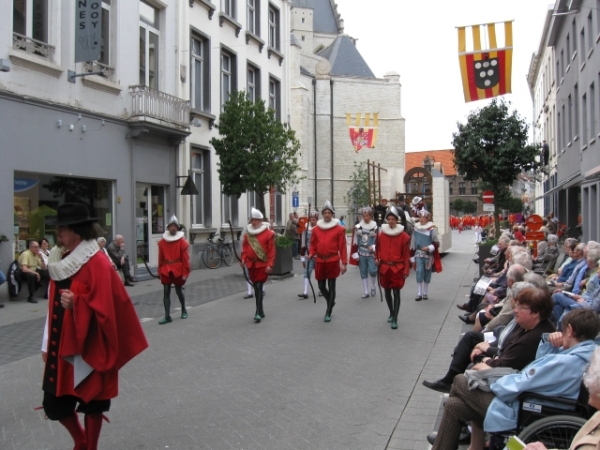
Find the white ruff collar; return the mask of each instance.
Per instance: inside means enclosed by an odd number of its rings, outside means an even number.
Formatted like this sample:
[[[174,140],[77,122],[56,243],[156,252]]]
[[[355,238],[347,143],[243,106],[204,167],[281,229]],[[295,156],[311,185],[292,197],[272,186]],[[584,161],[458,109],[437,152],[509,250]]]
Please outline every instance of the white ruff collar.
[[[397,224],[395,228],[392,229],[389,224],[382,224],[381,229],[383,233],[389,236],[396,236],[400,234],[404,231],[404,227],[402,225],[398,224]]]
[[[330,222],[326,222],[322,219],[318,220],[317,225],[320,229],[327,230],[339,225],[339,220],[336,218],[332,218]]]
[[[163,234],[163,239],[168,242],[173,242],[178,240],[184,237],[184,233],[182,231],[178,231],[175,235],[171,235],[169,231],[165,231]]]
[[[58,281],[69,278],[76,274],[89,260],[93,256],[100,250],[99,246],[95,240],[82,241],[69,255],[62,259],[63,250],[57,246],[52,249],[49,257],[48,268],[50,276],[53,280]]]
[[[435,225],[430,221],[425,224],[420,224],[420,222],[416,222],[414,226],[416,230],[421,231],[428,231],[433,228],[435,228]]]
[[[371,230],[377,227],[377,223],[373,220],[371,220],[368,224],[363,221],[362,219],[360,223],[356,225],[356,228],[362,228],[367,230]]]
[[[258,228],[254,228],[251,223],[247,225],[247,230],[248,234],[255,235],[257,235],[263,232],[269,228],[269,223],[267,222],[262,222],[260,227]]]

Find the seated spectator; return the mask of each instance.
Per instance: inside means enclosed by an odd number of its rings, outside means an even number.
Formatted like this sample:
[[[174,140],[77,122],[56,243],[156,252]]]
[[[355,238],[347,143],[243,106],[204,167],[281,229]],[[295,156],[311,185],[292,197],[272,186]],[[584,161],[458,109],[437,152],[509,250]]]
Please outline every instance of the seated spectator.
[[[101,250],[106,256],[109,260],[114,269],[118,271],[118,269],[113,261],[110,256],[106,248],[106,238],[102,237],[97,237],[97,242]]]
[[[565,243],[565,251],[568,256],[563,264],[558,269],[556,274],[550,275],[547,279],[551,286],[560,286],[568,280],[583,259],[585,244],[581,243],[577,243],[577,241],[573,239],[571,244],[568,248]]]
[[[593,249],[588,252],[586,260],[587,265],[590,269],[594,269],[595,273],[590,277],[585,290],[581,295],[577,294],[567,294],[557,289],[552,296],[554,305],[553,312],[553,322],[561,328],[562,317],[571,310],[583,308],[592,310],[600,314],[600,284],[598,278],[599,274],[598,268],[598,264],[600,260],[600,250]]]
[[[482,362],[474,365],[471,369],[476,371],[490,369],[494,367],[506,367],[518,370],[522,370],[535,359],[538,346],[543,334],[554,332],[554,326],[547,320],[552,311],[552,302],[547,290],[530,287],[522,290],[516,298],[515,313],[516,326],[508,337],[499,355],[503,353],[514,353],[514,358],[507,358],[500,363],[503,356],[499,356],[492,358],[484,358]],[[482,423],[488,407],[494,398],[493,394],[477,389],[470,391],[467,387],[467,378],[463,375],[457,375],[452,384],[450,396],[445,406],[441,424],[437,434],[428,436],[428,440],[434,438],[433,449],[456,450],[463,421],[470,421]],[[527,354],[526,358],[517,358],[517,354]]]
[[[537,347],[536,359],[523,368],[519,373],[502,376],[490,385],[491,393],[478,389],[469,390],[466,377],[462,375],[456,377],[452,386],[450,397],[446,403],[440,427],[435,436],[429,435],[428,440],[435,437],[433,449],[455,450],[463,421],[471,421],[472,428],[471,449],[483,449],[484,437],[481,426],[485,431],[492,432],[510,431],[516,428],[516,424],[519,404],[518,397],[521,392],[536,392],[544,395],[577,399],[579,392],[583,373],[596,348],[594,339],[600,330],[600,321],[597,315],[588,311],[574,311],[565,318],[565,331],[544,335]]]
[[[547,238],[547,246],[541,250],[538,243],[538,252],[537,257],[533,260],[534,264],[534,268],[541,266],[545,263],[550,262],[557,257],[559,252],[558,243],[558,237],[554,234],[550,234]]]
[[[38,241],[38,242],[40,250],[39,255],[42,259],[45,265],[47,266],[48,262],[49,252],[49,243],[47,239],[43,238]]]
[[[589,393],[589,398],[588,403],[598,411],[583,425],[573,439],[569,448],[573,450],[593,450],[597,448],[600,436],[600,349],[597,349],[592,356],[590,364],[583,378],[583,382]],[[542,442],[534,442],[525,447],[526,450],[548,450]]]
[[[492,345],[484,340],[483,333],[470,331],[464,334],[459,343],[455,348],[450,368],[444,378],[432,382],[425,380],[422,385],[440,392],[449,392],[453,380],[458,374],[463,373],[471,362],[481,359],[481,362],[472,367],[477,370],[495,367],[507,367],[519,370],[534,359],[537,345],[543,333],[556,331],[554,327],[548,319],[552,313],[552,302],[548,290],[534,287],[526,287],[515,296],[514,319],[504,329],[496,342]]]
[[[520,226],[516,225],[513,228],[513,237],[521,243],[523,243],[526,239],[522,232],[521,231]]]
[[[494,257],[485,259],[485,264],[483,269],[485,274],[491,275],[492,274],[503,270],[506,260],[505,251],[508,247],[510,240],[509,236],[501,236],[499,239],[497,244],[498,252]]]
[[[29,294],[27,301],[30,303],[39,303],[34,297],[35,292],[41,285],[41,281],[49,281],[49,274],[45,263],[40,255],[40,247],[37,241],[33,240],[29,244],[29,248],[20,255],[18,261],[21,271],[21,281],[27,283]],[[47,292],[44,296],[45,300],[47,297]]]
[[[124,249],[125,245],[124,239],[122,235],[116,235],[111,243],[107,247],[108,254],[117,268],[117,269],[122,271],[125,281],[125,286],[133,286],[133,283],[139,281],[131,275],[129,258]]]

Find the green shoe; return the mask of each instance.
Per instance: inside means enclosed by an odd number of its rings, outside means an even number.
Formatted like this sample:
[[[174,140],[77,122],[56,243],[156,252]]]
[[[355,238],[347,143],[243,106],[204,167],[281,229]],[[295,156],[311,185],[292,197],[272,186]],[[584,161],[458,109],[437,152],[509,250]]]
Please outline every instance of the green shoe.
[[[167,316],[160,320],[159,319],[159,324],[165,324],[170,323],[172,322],[172,318],[169,316]]]
[[[391,323],[393,321],[393,317],[394,316],[390,315],[387,320],[388,323]]]
[[[392,322],[391,327],[391,329],[397,329],[398,327],[397,323],[396,322]]]
[[[187,311],[183,311],[181,314],[181,319],[187,319],[188,317]]]
[[[324,316],[324,320],[325,322],[329,322],[331,321],[331,317],[327,315]]]
[[[256,322],[260,322],[261,320],[261,316],[258,314],[257,313],[254,317],[254,321]]]

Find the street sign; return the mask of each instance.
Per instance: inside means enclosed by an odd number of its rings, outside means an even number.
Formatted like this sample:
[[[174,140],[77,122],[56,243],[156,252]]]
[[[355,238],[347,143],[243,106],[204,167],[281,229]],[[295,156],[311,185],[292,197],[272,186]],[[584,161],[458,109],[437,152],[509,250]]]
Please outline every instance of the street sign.
[[[96,61],[100,59],[101,55],[101,36],[102,14],[102,0],[86,0],[84,1],[76,1],[76,15],[75,38],[75,62]]]
[[[483,206],[483,211],[488,212],[493,212],[495,211],[495,207],[493,203],[484,203]]]
[[[484,191],[482,195],[483,201],[486,204],[493,204],[494,202],[494,192],[489,190],[488,191]]]
[[[294,208],[298,208],[299,206],[299,197],[294,195],[293,197],[292,195],[292,207]]]

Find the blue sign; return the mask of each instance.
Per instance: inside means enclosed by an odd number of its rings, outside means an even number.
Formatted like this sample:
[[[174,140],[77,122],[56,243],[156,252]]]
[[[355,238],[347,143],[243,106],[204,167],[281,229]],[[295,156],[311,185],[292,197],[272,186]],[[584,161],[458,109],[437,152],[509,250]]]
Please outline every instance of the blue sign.
[[[299,206],[299,197],[297,196],[292,196],[292,207],[294,208],[298,208]]]
[[[22,192],[30,189],[37,185],[40,181],[37,179],[19,178],[15,177],[14,180],[14,192]]]

